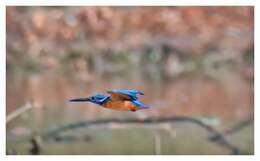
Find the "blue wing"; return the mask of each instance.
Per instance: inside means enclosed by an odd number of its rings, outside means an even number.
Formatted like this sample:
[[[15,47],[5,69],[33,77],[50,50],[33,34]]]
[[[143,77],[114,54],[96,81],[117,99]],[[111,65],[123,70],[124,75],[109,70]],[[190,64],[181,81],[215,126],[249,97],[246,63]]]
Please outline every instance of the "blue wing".
[[[118,99],[116,100],[120,99],[123,100],[121,99],[126,100],[135,100],[137,99],[137,95],[139,94],[143,95],[143,93],[139,91],[135,90],[121,89],[116,89],[108,91],[109,94],[111,94],[112,99]]]
[[[151,108],[138,100],[132,100],[131,102],[135,105],[139,107],[141,107],[145,109]]]

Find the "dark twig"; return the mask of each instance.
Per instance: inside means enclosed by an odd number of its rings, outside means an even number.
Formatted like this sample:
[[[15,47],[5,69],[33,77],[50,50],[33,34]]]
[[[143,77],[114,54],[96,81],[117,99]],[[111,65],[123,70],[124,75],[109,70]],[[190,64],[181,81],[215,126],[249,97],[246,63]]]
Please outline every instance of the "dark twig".
[[[36,134],[34,134],[31,139],[30,141],[32,146],[31,145],[30,151],[29,149],[30,154],[35,155],[39,155],[42,148],[42,144],[40,135]]]
[[[58,136],[58,133],[68,130],[73,130],[77,128],[88,127],[92,126],[107,125],[112,123],[115,124],[149,124],[153,125],[163,123],[171,123],[175,122],[190,123],[196,124],[198,126],[204,129],[212,135],[210,136],[217,136],[221,139],[217,143],[221,146],[225,147],[230,150],[231,150],[232,154],[241,154],[241,151],[236,147],[229,142],[222,133],[218,132],[217,130],[200,120],[200,119],[188,117],[172,117],[170,118],[156,118],[136,119],[133,118],[129,119],[123,119],[125,120],[119,119],[109,119],[101,120],[89,121],[85,121],[74,123],[73,123],[66,125],[60,127],[49,131],[44,135],[45,140],[46,139],[50,137],[54,137],[54,138]]]
[[[224,131],[222,134],[226,137],[238,132],[239,131],[243,129],[245,127],[251,124],[254,120],[254,116],[252,113],[249,117],[244,120],[241,121],[236,124],[232,127],[225,130]],[[214,136],[210,136],[209,139],[214,142],[220,142],[221,144],[222,136],[216,135],[212,135]]]
[[[245,127],[252,123],[254,121],[254,117],[253,114],[251,115],[247,118],[246,119],[241,121],[235,125],[231,128],[224,131],[224,133],[227,137],[227,135],[231,135],[241,130]]]

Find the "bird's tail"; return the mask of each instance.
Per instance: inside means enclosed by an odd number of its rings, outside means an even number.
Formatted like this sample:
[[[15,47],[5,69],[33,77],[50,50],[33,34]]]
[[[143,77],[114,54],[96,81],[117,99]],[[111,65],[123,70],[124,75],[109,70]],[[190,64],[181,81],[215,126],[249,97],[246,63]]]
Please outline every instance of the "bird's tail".
[[[132,102],[137,106],[142,108],[144,109],[148,109],[151,108],[147,105],[146,105],[138,100],[133,100]]]

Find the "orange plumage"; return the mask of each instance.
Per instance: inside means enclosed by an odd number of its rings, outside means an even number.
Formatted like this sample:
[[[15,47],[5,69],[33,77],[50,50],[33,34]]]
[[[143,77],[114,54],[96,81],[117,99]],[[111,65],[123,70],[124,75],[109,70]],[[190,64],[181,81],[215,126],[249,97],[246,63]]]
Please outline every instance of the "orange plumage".
[[[120,100],[109,100],[111,101],[107,101],[106,104],[105,102],[103,106],[107,108],[116,109],[114,110],[129,111],[135,111],[141,109],[140,107],[135,106],[132,102],[125,100],[124,101]]]
[[[139,101],[137,96],[138,94],[143,95],[143,93],[139,91],[134,90],[122,89],[115,89],[107,92],[112,96],[109,96],[98,94],[97,95],[85,98],[81,98],[73,99],[69,100],[72,102],[82,102],[86,101],[87,102],[91,102],[104,107],[106,108],[123,111],[132,111],[132,112],[143,109],[147,109],[150,107]]]

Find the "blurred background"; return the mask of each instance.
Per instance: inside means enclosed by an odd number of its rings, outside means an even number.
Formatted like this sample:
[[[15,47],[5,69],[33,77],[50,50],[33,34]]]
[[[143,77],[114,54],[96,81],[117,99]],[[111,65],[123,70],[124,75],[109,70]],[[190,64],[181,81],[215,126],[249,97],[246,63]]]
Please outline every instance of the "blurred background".
[[[195,118],[224,133],[244,120],[251,120],[242,128],[225,137],[234,146],[240,149],[242,154],[254,154],[254,130],[253,125],[254,101],[254,7],[214,7],[6,7],[6,74],[7,117],[11,118],[6,125],[6,146],[7,154],[231,154],[230,149],[208,140],[209,135],[206,130],[193,124],[180,122],[149,125],[111,124],[87,128],[83,127],[62,131],[54,137],[42,138],[46,133],[61,126],[82,121],[91,121],[115,118],[124,119],[166,118],[180,116]],[[146,94],[139,99],[153,108],[136,112],[125,112],[106,109],[87,103],[71,104],[67,100],[77,97],[83,97],[107,91],[116,88],[138,89]],[[18,113],[17,117],[10,117]]]

